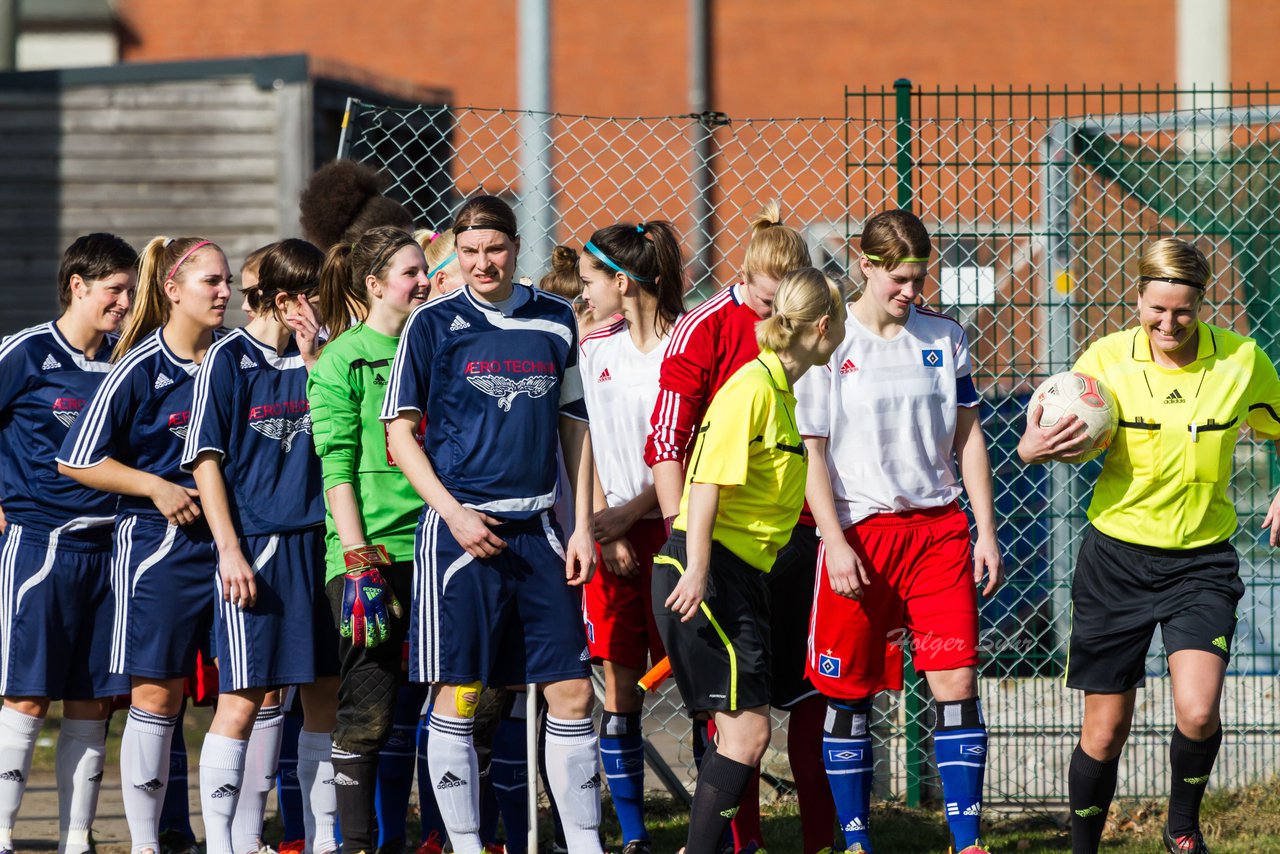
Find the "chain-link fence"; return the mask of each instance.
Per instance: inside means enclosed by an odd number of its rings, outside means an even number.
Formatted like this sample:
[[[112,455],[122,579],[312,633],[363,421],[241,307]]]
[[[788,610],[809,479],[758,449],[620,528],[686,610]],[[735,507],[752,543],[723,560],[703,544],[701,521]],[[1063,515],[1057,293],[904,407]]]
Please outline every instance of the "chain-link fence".
[[[1143,244],[1169,233],[1197,241],[1215,266],[1205,319],[1254,335],[1276,356],[1280,326],[1273,309],[1280,255],[1277,249],[1280,93],[1265,90],[1177,91],[1040,90],[922,91],[903,81],[889,88],[846,92],[844,117],[744,120],[716,114],[643,118],[566,116],[438,107],[403,110],[351,102],[340,153],[381,168],[422,225],[444,225],[461,199],[480,190],[508,197],[522,214],[522,274],[537,276],[555,241],[580,246],[594,229],[622,220],[669,218],[687,239],[696,299],[734,279],[751,215],[768,199],[781,198],[789,221],[806,233],[818,264],[844,278],[852,270],[851,238],[870,215],[892,206],[910,206],[930,224],[935,243],[927,300],[965,323],[971,340],[995,473],[1000,534],[1008,582],[983,608],[982,695],[991,736],[987,802],[1026,806],[1066,801],[1066,767],[1081,715],[1081,697],[1062,687],[1070,577],[1096,466],[1023,468],[1014,457],[1025,400],[1040,378],[1069,367],[1084,344],[1132,323],[1136,255]],[[1258,529],[1277,481],[1268,446],[1246,440],[1238,448],[1233,494],[1243,524],[1236,539],[1247,584],[1223,703],[1230,733],[1214,776],[1219,787],[1264,777],[1276,766],[1280,717],[1276,701],[1280,640],[1275,624],[1277,564]],[[902,694],[882,697],[876,721],[879,792],[912,803],[938,791],[928,738],[933,722],[923,686],[913,680]],[[1158,796],[1167,790],[1166,741],[1174,723],[1167,675],[1157,635],[1121,774],[1120,797]],[[649,700],[646,731],[680,778],[692,779],[687,723],[671,686]],[[785,787],[786,757],[775,753],[766,762],[766,779]]]

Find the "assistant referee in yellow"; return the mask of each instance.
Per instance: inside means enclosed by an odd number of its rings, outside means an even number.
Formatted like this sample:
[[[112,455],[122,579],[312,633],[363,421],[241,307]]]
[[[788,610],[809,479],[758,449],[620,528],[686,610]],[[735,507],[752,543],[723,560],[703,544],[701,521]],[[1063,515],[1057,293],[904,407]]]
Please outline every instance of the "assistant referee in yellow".
[[[1229,540],[1238,526],[1235,508],[1227,493],[1237,436],[1246,425],[1262,438],[1280,439],[1280,385],[1274,365],[1253,339],[1197,320],[1211,272],[1205,255],[1186,241],[1168,237],[1146,247],[1138,261],[1138,326],[1100,338],[1083,353],[1073,370],[1097,377],[1113,392],[1120,409],[1119,428],[1095,487],[1072,584],[1072,615],[1066,685],[1085,692],[1083,728],[1068,771],[1073,854],[1096,853],[1116,784],[1119,757],[1130,729],[1137,688],[1143,683],[1145,657],[1157,624],[1161,629],[1171,677],[1176,724],[1170,743],[1169,768],[1172,782],[1164,840],[1167,852],[1208,854],[1199,827],[1200,803],[1222,739],[1219,703],[1236,623],[1236,606],[1244,591],[1237,555]],[[1038,410],[1031,412],[1017,451],[1024,462],[1035,465],[1078,452],[1087,446],[1083,423],[1073,417],[1041,429]],[[1275,547],[1280,527],[1280,494],[1276,495],[1262,524]]]

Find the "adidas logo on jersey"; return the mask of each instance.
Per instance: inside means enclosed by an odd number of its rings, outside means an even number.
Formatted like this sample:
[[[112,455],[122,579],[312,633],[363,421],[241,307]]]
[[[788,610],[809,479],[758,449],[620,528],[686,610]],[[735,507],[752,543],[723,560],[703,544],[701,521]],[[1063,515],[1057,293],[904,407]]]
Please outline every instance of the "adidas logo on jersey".
[[[611,380],[611,376],[607,368],[602,371],[597,380],[598,383],[606,382]]]
[[[437,790],[444,790],[468,785],[466,781],[458,777],[451,772],[446,772],[436,786]]]
[[[210,794],[210,797],[217,799],[235,797],[240,792],[239,787],[229,784],[224,784]]]
[[[1185,399],[1176,388],[1164,399],[1164,404],[1179,404],[1185,402]]]
[[[867,828],[866,823],[859,817],[855,817],[844,825],[842,829],[846,832],[854,832],[865,831]]]
[[[844,376],[858,372],[859,369],[851,359],[846,359],[844,363],[841,366],[839,370],[840,375]]]
[[[47,371],[62,368],[61,363],[51,354],[47,356],[42,365],[42,370]]]
[[[580,789],[585,790],[590,790],[599,788],[600,784],[600,775],[597,771],[591,779],[580,785]]]
[[[156,378],[153,387],[156,391],[173,384],[173,380],[166,375],[162,374]]]
[[[463,329],[470,328],[470,324],[458,315],[456,315],[449,327],[449,331],[458,331]]]
[[[258,364],[255,362],[247,355],[243,355],[239,363],[239,367],[242,369],[257,368]]]
[[[968,807],[963,811],[963,815],[971,817],[980,815],[981,811],[980,804],[974,803]]]
[[[0,773],[0,781],[23,783],[25,780],[24,776],[19,769],[14,769],[12,770]]]
[[[358,781],[341,772],[339,772],[332,778],[324,783],[339,786],[355,786],[359,785]]]
[[[135,784],[134,788],[146,792],[155,792],[164,787],[164,785],[158,778],[154,778],[142,784]]]
[[[378,386],[383,386],[387,385],[387,379],[383,376],[379,375],[375,375],[373,382]]]

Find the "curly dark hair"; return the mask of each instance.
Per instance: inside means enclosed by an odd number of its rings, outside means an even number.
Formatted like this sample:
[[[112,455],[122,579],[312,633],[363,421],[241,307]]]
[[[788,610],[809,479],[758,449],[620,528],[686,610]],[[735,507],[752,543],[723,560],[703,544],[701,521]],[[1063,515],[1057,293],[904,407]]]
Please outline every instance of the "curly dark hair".
[[[315,172],[300,195],[300,225],[307,240],[326,251],[337,243],[353,243],[369,229],[381,226],[390,226],[409,231],[413,229],[412,218],[402,205],[383,194],[387,184],[383,177],[369,167],[351,160],[341,159],[330,162]]]

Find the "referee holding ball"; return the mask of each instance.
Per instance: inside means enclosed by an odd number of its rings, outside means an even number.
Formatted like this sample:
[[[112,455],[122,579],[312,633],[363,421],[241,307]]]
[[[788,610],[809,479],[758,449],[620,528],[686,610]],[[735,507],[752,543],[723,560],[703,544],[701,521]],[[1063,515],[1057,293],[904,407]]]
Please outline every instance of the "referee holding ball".
[[[1157,625],[1161,628],[1172,684],[1176,724],[1168,750],[1172,785],[1163,842],[1168,853],[1208,854],[1199,826],[1200,805],[1222,738],[1219,704],[1236,621],[1236,606],[1244,593],[1236,551],[1228,541],[1238,526],[1235,508],[1227,493],[1237,435],[1246,424],[1261,438],[1280,439],[1280,385],[1274,365],[1251,337],[1197,321],[1211,269],[1196,246],[1168,237],[1146,247],[1138,262],[1138,326],[1096,340],[1078,360],[1073,370],[1099,378],[1113,393],[1120,407],[1119,433],[1108,451],[1093,494],[1072,584],[1072,619],[1066,685],[1085,692],[1084,722],[1068,771],[1073,853],[1096,852],[1116,785],[1118,761],[1132,722],[1136,690],[1143,682],[1145,656]],[[1017,452],[1025,463],[1037,464],[1081,452],[1088,444],[1083,423],[1072,416],[1050,427],[1040,427],[1038,407],[1031,412]],[[1280,494],[1276,495],[1262,524],[1274,547],[1280,539]]]

